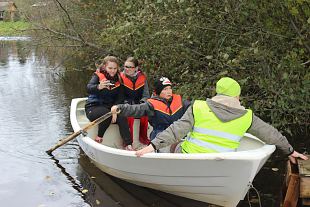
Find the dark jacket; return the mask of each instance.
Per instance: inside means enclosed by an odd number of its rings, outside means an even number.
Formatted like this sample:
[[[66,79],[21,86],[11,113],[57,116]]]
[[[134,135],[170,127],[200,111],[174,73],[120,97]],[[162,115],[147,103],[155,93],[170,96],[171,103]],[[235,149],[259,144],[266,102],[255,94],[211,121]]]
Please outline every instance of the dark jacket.
[[[89,95],[86,103],[85,108],[88,108],[94,106],[102,105],[108,108],[110,108],[114,105],[118,104],[123,103],[124,99],[124,97],[123,86],[121,85],[117,87],[110,87],[109,89],[105,88],[101,90],[97,88],[99,84],[99,78],[98,76],[95,72],[87,85],[87,91]]]

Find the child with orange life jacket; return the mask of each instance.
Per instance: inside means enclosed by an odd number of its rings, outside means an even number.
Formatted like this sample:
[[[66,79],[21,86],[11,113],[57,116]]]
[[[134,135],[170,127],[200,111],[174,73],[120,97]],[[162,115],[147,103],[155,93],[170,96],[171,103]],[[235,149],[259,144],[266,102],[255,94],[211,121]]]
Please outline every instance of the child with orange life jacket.
[[[183,101],[181,96],[176,94],[172,94],[172,84],[168,78],[164,77],[160,77],[159,79],[155,80],[154,85],[154,92],[155,94],[144,103],[138,105],[120,104],[112,107],[111,110],[112,113],[116,113],[119,108],[121,111],[120,115],[126,116],[130,116],[139,117],[147,115],[150,123],[153,127],[150,137],[151,141],[159,133],[164,130],[168,127],[175,121],[181,118],[190,104],[187,100]]]
[[[122,79],[124,87],[125,103],[130,104],[130,105],[143,103],[150,97],[148,85],[146,75],[139,69],[139,65],[138,60],[132,57],[128,57],[124,64],[124,70],[121,74]],[[147,136],[148,122],[148,117],[143,115],[140,119],[140,124],[139,141],[144,144],[148,144],[150,141]],[[128,124],[130,129],[132,141],[133,139],[133,126],[135,117],[131,116],[127,118]]]
[[[119,73],[119,63],[117,58],[113,56],[108,56],[103,59],[102,63],[93,75],[91,79],[87,85],[87,91],[89,94],[85,107],[86,115],[89,120],[92,121],[109,112],[112,106],[116,104],[123,103],[124,99],[123,87],[121,84],[121,79]],[[126,117],[122,116],[117,116],[116,122],[119,127],[121,136],[124,141],[127,150],[132,150],[132,141],[131,141],[129,129]],[[111,122],[112,118],[111,117],[106,120],[102,122],[98,125],[98,135],[95,140],[96,142],[101,143],[103,140],[103,136],[105,132],[109,126]]]

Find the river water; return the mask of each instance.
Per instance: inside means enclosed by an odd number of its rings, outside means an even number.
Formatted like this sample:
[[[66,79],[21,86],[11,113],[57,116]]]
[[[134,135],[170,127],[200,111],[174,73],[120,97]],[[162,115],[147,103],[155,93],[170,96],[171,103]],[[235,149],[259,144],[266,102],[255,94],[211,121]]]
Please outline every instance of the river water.
[[[52,158],[44,152],[54,145],[59,139],[72,133],[69,117],[69,108],[71,99],[85,96],[85,82],[90,76],[90,72],[75,71],[63,78],[63,70],[61,65],[50,67],[50,60],[37,50],[28,45],[26,41],[21,42],[10,39],[5,41],[0,41],[0,113],[1,117],[0,134],[0,161],[1,165],[0,188],[0,206],[19,207],[53,207],[116,206],[161,206],[165,207],[188,206],[192,207],[199,206],[210,206],[207,204],[136,186],[107,175],[101,172],[82,154],[75,140],[55,151]],[[279,194],[284,172],[284,160],[275,158],[275,161],[269,161],[259,174],[255,180],[261,195],[263,206],[278,206]],[[256,206],[258,200],[254,192],[250,199]],[[242,201],[239,206],[248,206],[248,202]]]

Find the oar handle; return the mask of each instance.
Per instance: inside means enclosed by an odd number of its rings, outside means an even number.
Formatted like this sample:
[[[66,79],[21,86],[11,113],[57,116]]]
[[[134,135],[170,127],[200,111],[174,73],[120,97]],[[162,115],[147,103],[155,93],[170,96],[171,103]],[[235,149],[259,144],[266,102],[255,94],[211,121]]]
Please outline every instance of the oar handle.
[[[85,132],[92,127],[97,125],[110,117],[112,114],[113,113],[109,112],[108,113],[100,117],[86,125],[84,128],[76,132],[75,132],[67,137],[60,140],[58,142],[55,146],[46,151],[49,155],[50,154],[55,150],[61,146],[72,140],[81,134]],[[120,111],[116,112],[119,113]]]

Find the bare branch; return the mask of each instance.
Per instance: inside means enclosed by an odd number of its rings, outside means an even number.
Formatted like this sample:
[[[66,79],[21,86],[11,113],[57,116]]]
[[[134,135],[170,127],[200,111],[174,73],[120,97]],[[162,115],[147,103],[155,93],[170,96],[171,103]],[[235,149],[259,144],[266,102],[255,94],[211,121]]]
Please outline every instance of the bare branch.
[[[69,21],[71,25],[75,32],[78,36],[81,41],[86,43],[86,42],[80,33],[78,32],[77,31],[75,27],[75,25],[70,16],[68,12],[59,1],[60,0],[54,0],[60,7],[65,13],[66,14]]]
[[[65,33],[54,30],[48,27],[42,25],[34,24],[34,26],[35,26],[39,29],[44,30],[62,37],[76,41],[81,42],[85,45],[88,46],[98,49],[99,49],[101,48],[96,45],[96,44],[89,42],[88,42],[79,38],[79,37],[72,36]]]
[[[301,64],[302,65],[306,65],[310,63],[310,60],[307,61]]]

